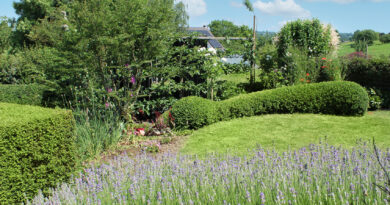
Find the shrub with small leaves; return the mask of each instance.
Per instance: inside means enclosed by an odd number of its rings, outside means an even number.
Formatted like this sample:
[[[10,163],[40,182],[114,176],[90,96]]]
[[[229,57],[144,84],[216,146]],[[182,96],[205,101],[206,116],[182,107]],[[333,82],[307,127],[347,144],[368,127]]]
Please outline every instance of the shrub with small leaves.
[[[13,204],[20,203],[35,196],[41,188],[44,194],[48,194],[50,188],[55,186],[60,182],[67,180],[72,174],[76,166],[76,162],[75,137],[74,133],[75,125],[72,112],[60,109],[50,109],[32,106],[2,103],[0,103],[0,204]]]
[[[357,84],[352,82],[347,82],[336,81],[332,82],[327,82],[312,84],[307,84],[285,87],[240,95],[223,101],[215,102],[206,99],[195,97],[190,97],[180,100],[174,105],[172,110],[177,128],[183,128],[196,129],[214,122],[242,117],[265,114],[282,113],[317,113],[341,115],[362,115],[366,112],[368,105],[368,98],[367,93],[364,88]]]
[[[217,112],[216,105],[213,101],[204,99],[205,98],[191,96],[189,97],[183,98],[174,104],[171,111],[174,119],[175,119],[175,124],[177,128],[197,129],[206,125],[212,124],[216,121],[218,116]]]
[[[19,85],[8,85],[0,84],[0,102],[11,103],[42,106],[46,104],[48,99],[46,98],[48,93],[51,93],[47,87],[42,85],[35,84],[23,85],[25,84]]]

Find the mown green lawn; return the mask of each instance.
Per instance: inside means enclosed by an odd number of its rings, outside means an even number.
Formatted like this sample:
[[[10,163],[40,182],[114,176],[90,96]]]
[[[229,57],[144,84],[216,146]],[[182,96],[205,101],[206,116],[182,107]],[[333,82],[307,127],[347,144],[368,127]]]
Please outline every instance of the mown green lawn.
[[[375,56],[380,57],[381,55],[388,56],[390,55],[390,43],[384,44],[378,41],[375,41],[373,45],[368,47],[368,54],[372,56]],[[350,46],[354,43],[352,42],[344,42],[339,46],[338,55],[340,56],[344,56],[349,54],[355,52],[354,48],[353,48]]]
[[[289,149],[298,149],[313,143],[318,143],[324,141],[331,145],[342,146],[349,149],[358,143],[367,142],[371,143],[372,138],[374,137],[379,147],[385,148],[390,147],[390,111],[378,111],[376,112],[370,112],[362,117],[351,117],[308,114],[278,114],[236,119],[230,121],[220,122],[203,128],[194,132],[180,151],[185,154],[203,154],[213,152],[223,153],[227,152],[239,155],[243,155],[248,152],[248,149],[253,149],[260,145],[263,148],[274,148],[279,151],[285,151]]]
[[[249,82],[250,74],[249,72],[245,73],[238,73],[223,75],[220,76],[217,80],[232,82],[236,84],[243,83],[247,83]]]

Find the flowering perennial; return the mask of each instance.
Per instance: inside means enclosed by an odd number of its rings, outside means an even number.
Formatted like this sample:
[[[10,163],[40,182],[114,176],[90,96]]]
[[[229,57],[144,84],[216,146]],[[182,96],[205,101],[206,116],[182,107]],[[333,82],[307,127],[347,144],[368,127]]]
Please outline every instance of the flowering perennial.
[[[346,150],[322,144],[318,146],[314,145],[299,150],[282,153],[260,149],[245,157],[209,155],[203,159],[192,156],[186,156],[164,155],[161,159],[157,159],[143,155],[133,159],[125,155],[118,157],[106,164],[86,169],[67,184],[63,184],[54,189],[51,196],[46,198],[41,194],[35,197],[30,203],[35,204],[388,204],[388,195],[380,190],[374,183],[384,185],[385,177],[384,171],[380,168],[373,150],[363,145],[351,150]],[[385,167],[389,168],[390,152],[380,152],[380,159]]]

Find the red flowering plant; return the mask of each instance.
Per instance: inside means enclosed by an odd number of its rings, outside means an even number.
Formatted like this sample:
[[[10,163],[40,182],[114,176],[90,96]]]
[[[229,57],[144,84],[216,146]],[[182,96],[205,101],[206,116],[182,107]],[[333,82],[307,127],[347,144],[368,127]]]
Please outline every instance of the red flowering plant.
[[[300,81],[302,83],[310,83],[311,81],[311,74],[310,73],[306,73],[304,77],[305,78],[300,78],[299,82]]]
[[[316,81],[319,82],[329,81],[333,81],[341,78],[340,75],[340,69],[339,61],[328,58],[322,57],[319,64],[319,71],[318,76]]]

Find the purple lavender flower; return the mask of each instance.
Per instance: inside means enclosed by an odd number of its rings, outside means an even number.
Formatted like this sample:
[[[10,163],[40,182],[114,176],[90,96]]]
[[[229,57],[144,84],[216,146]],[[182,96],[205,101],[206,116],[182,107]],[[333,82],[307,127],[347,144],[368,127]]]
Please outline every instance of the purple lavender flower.
[[[260,199],[262,204],[265,204],[266,200],[265,201],[265,196],[263,192],[261,192],[260,195]]]

